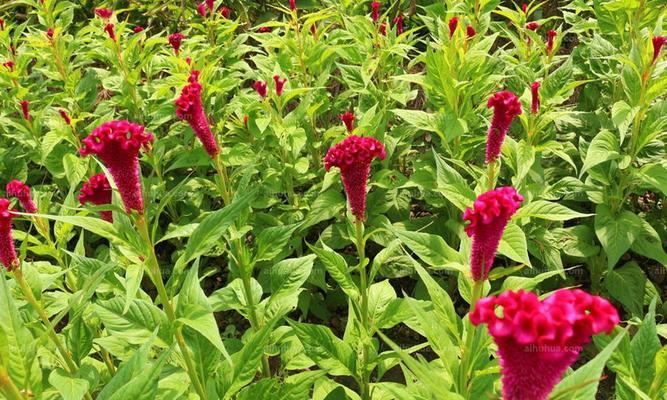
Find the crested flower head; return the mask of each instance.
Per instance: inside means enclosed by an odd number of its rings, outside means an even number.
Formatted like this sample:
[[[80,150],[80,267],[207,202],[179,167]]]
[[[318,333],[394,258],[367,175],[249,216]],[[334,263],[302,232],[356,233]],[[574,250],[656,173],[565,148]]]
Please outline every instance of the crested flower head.
[[[525,27],[526,27],[526,29],[533,31],[535,31],[539,28],[540,24],[534,21],[530,21],[532,22],[528,22]]]
[[[491,96],[487,105],[490,108],[494,108],[493,116],[488,133],[486,149],[486,163],[494,162],[498,158],[506,134],[514,118],[522,113],[521,103],[516,95],[509,91],[500,91]]]
[[[554,44],[554,39],[557,35],[557,32],[554,30],[549,30],[547,33],[547,40],[546,49],[548,54],[551,54],[553,50]]]
[[[108,169],[114,180],[127,211],[135,210],[143,214],[144,204],[141,189],[138,155],[141,148],[147,146],[153,139],[153,135],[145,132],[145,128],[138,124],[124,121],[112,121],[104,123],[95,129],[82,141],[83,145],[79,152],[84,156],[94,154],[99,158]]]
[[[16,216],[10,206],[10,201],[5,198],[0,198],[0,261],[7,270],[10,271],[19,266],[19,264],[14,245],[12,231],[12,219]]]
[[[86,182],[82,186],[78,199],[81,205],[85,205],[87,202],[95,205],[103,205],[110,204],[112,200],[112,189],[108,180],[104,173],[100,173],[93,176]],[[113,222],[112,214],[111,211],[102,211],[101,215],[103,219],[109,222]]]
[[[524,199],[513,187],[501,187],[482,194],[475,201],[472,208],[467,208],[463,214],[463,220],[471,222],[465,228],[467,235],[473,238],[471,254],[471,269],[473,280],[477,281],[487,279],[495,257],[496,252],[506,226],[512,216],[519,208]]]
[[[254,82],[253,87],[254,89],[262,99],[266,98],[267,96],[267,83],[264,81],[259,81],[259,80]]]
[[[198,12],[202,17],[206,17],[207,13],[206,3],[200,3],[197,7]]]
[[[213,158],[219,154],[220,149],[212,132],[202,104],[201,94],[202,92],[202,87],[198,80],[199,71],[193,70],[189,78],[189,83],[182,89],[181,94],[176,101],[176,113],[179,118],[188,122],[196,136],[200,139],[207,153]]]
[[[185,37],[184,35],[179,32],[177,32],[168,36],[168,40],[170,45],[171,45],[174,50],[175,54],[178,55],[180,50],[180,48],[182,41]]]
[[[276,95],[281,96],[283,92],[285,83],[287,82],[287,78],[282,78],[281,79],[279,75],[274,75],[273,77],[275,84]]]
[[[144,31],[145,28],[142,26],[138,26],[140,25],[133,27],[133,32],[136,34],[141,32]]]
[[[48,27],[46,35],[50,40],[53,39],[55,32],[53,28],[49,28]]]
[[[388,35],[387,34],[387,25],[386,21],[383,21],[379,26],[379,32],[384,36]]]
[[[98,8],[94,10],[94,11],[96,15],[105,20],[106,20],[110,19],[113,14],[113,10],[106,8]]]
[[[23,117],[24,119],[29,121],[31,118],[29,111],[29,108],[30,102],[26,100],[22,100],[19,104],[20,104],[22,112]]]
[[[667,37],[663,36],[655,36],[652,38],[653,52],[653,62],[655,62],[658,58],[660,54],[661,50],[661,49],[667,40]]]
[[[472,25],[468,25],[466,28],[466,34],[468,38],[471,38],[475,36],[476,35],[476,31]]]
[[[231,9],[225,6],[223,6],[222,8],[221,6],[220,12],[224,19],[229,19],[231,14]]]
[[[59,108],[59,113],[61,117],[67,125],[71,125],[71,119],[66,110],[61,108],[60,110]]]
[[[6,186],[6,191],[8,196],[14,197],[18,199],[20,204],[27,213],[37,213],[37,208],[31,196],[30,187],[24,183],[16,179],[9,182]]]
[[[373,21],[373,22],[377,22],[379,20],[380,14],[380,9],[381,3],[377,1],[373,1],[371,4],[371,17]]]
[[[295,9],[296,11],[296,0],[289,0],[289,4],[290,10],[294,11]]]
[[[365,219],[366,201],[366,190],[367,182],[370,172],[370,165],[374,158],[385,159],[386,153],[383,144],[374,138],[368,137],[361,137],[353,135],[348,137],[341,142],[329,149],[324,160],[325,170],[329,171],[331,167],[338,167],[341,172],[341,176],[352,214],[359,220]]]
[[[451,38],[453,36],[456,29],[458,25],[458,17],[453,17],[449,20],[448,24],[449,30],[449,37]]]
[[[206,7],[210,10],[212,11],[214,8],[214,0],[205,0]]]
[[[351,112],[350,111],[346,111],[345,113],[339,115],[340,120],[343,122],[347,130],[347,131],[351,133],[354,129],[354,127],[355,115]]]
[[[272,31],[272,28],[269,26],[263,26],[258,29],[259,34],[260,33],[268,33]]]
[[[398,16],[393,19],[393,23],[396,28],[396,33],[397,35],[401,35],[403,33],[404,29],[404,18],[402,14],[399,14]]]
[[[531,85],[531,93],[532,97],[531,104],[531,114],[535,114],[539,111],[540,101],[538,90],[540,86],[540,82],[533,82]]]
[[[116,41],[116,37],[114,28],[114,24],[110,23],[108,23],[104,28],[105,32],[106,32],[111,40]]]
[[[487,324],[489,333],[497,344],[501,370],[503,399],[512,400],[546,400],[555,385],[559,382],[569,366],[576,360],[584,345],[590,341],[591,336],[604,332],[609,335],[619,322],[618,312],[608,301],[600,297],[591,295],[579,289],[560,289],[541,301],[534,293],[522,291],[505,291],[497,297],[493,296],[479,299],[469,317],[473,325]]]
[[[527,11],[527,7],[529,6],[525,3],[522,3],[521,5],[521,9],[523,13],[526,13]]]

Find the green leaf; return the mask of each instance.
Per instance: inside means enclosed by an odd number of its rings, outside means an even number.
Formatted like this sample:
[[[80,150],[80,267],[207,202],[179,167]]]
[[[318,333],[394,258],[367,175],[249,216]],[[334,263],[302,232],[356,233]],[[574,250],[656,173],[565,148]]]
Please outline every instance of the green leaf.
[[[611,297],[620,302],[635,316],[641,316],[643,313],[643,306],[646,277],[643,271],[639,267],[636,262],[629,262],[620,268],[609,271],[604,280],[604,284]]]
[[[329,328],[325,326],[288,321],[302,344],[306,355],[321,368],[327,371],[329,374],[337,376],[355,376],[357,355],[350,345],[344,342],[333,334]]]
[[[620,157],[619,150],[620,145],[618,137],[609,131],[603,130],[596,135],[591,142],[588,148],[584,162],[580,174],[580,178],[588,170],[593,167],[606,161],[613,160]]]
[[[52,371],[48,378],[49,382],[60,394],[63,400],[78,400],[82,399],[88,390],[89,384],[87,380],[80,378],[74,378],[69,376],[67,372],[59,368]]]
[[[664,266],[667,266],[667,256],[660,237],[653,227],[645,220],[641,219],[641,226],[637,238],[633,243],[630,249],[641,255],[657,261]]]
[[[591,216],[592,214],[579,213],[560,204],[541,200],[536,200],[521,207],[514,216],[514,219],[529,218],[537,218],[552,221],[563,221]]]
[[[97,302],[94,306],[94,311],[106,328],[111,332],[115,332],[121,334],[138,334],[150,337],[155,330],[167,326],[167,318],[163,311],[147,300],[133,299],[126,308],[126,301],[121,297],[114,297],[109,300],[102,300]],[[169,338],[165,331],[158,335],[161,339],[169,341]]]
[[[284,247],[292,237],[293,232],[298,228],[299,224],[291,224],[293,225],[277,226],[268,228],[261,231],[255,242],[256,253],[255,254],[255,261],[270,260],[280,254]]]
[[[395,229],[393,231],[398,238],[412,251],[422,260],[431,266],[440,269],[451,269],[463,272],[466,268],[462,265],[459,253],[452,248],[439,236],[422,232],[414,232]]]
[[[558,269],[553,271],[548,271],[529,278],[527,277],[510,276],[505,279],[502,286],[501,292],[504,291],[511,290],[515,291],[521,289],[528,291],[533,289],[541,282],[549,278],[557,275],[561,273]]]
[[[298,289],[306,280],[310,274],[316,255],[309,255],[302,257],[283,260],[275,264],[268,270],[269,278],[269,285],[273,295],[292,292]]]
[[[615,127],[619,130],[620,138],[620,144],[622,144],[628,128],[632,121],[638,109],[630,107],[626,102],[621,100],[615,103],[612,107],[611,113],[612,115],[612,121]]]
[[[444,159],[440,155],[433,151],[434,158],[436,163],[437,191],[461,211],[472,205],[476,198],[474,191],[470,187],[469,183],[452,167],[446,163]]]
[[[629,249],[636,239],[641,228],[642,222],[640,218],[632,212],[624,210],[617,215],[614,215],[610,207],[604,204],[601,204],[596,207],[595,228],[596,234],[607,255],[608,267],[610,270],[615,265],[623,254]]]
[[[639,177],[643,184],[647,186],[658,190],[664,194],[662,195],[667,195],[667,169],[664,165],[656,163],[651,163],[643,166],[640,169],[637,173]]]
[[[358,298],[358,289],[352,278],[347,264],[344,258],[327,246],[322,242],[322,248],[308,245],[311,250],[315,253],[324,266],[327,271],[334,279],[349,298],[354,299]]]
[[[524,232],[519,226],[512,222],[510,222],[506,227],[499,245],[498,250],[499,253],[517,262],[524,264],[528,266],[532,266],[529,259],[526,238]]]
[[[656,373],[654,359],[661,347],[661,343],[657,335],[655,316],[656,299],[653,299],[649,307],[649,310],[644,319],[641,326],[632,339],[630,344],[632,357],[632,364],[635,377],[639,388],[648,393],[651,384]]]
[[[397,298],[396,292],[390,283],[388,279],[372,284],[368,290],[368,310],[370,319],[375,321],[379,319],[390,304],[390,303]]]
[[[247,298],[242,279],[237,278],[226,286],[216,291],[210,295],[209,300],[213,311],[216,312],[231,310],[235,310],[241,312],[244,316],[249,317],[248,308],[250,303]],[[260,283],[252,277],[251,282],[252,304],[259,304],[263,291]]]

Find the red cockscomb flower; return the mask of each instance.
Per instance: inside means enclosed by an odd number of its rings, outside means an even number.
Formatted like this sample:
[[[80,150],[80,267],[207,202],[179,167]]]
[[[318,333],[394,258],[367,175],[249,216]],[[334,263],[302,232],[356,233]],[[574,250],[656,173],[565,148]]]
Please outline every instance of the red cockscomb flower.
[[[144,31],[145,28],[142,26],[136,26],[133,28],[133,32],[136,34],[141,32]]]
[[[339,119],[343,122],[347,130],[347,131],[351,133],[354,129],[354,126],[355,116],[352,112],[348,111],[344,113],[339,115]]]
[[[21,107],[23,118],[28,121],[32,119],[31,118],[29,111],[29,108],[30,102],[26,100],[24,100],[19,103]]]
[[[281,96],[283,92],[285,83],[286,83],[288,79],[286,78],[281,78],[277,75],[274,75],[273,77],[275,84],[275,89],[277,96]]]
[[[606,299],[591,295],[579,289],[560,289],[541,301],[536,294],[522,290],[504,292],[497,297],[493,296],[479,299],[469,317],[473,325],[487,324],[489,333],[493,338],[497,346],[502,378],[502,398],[508,400],[546,400],[553,388],[562,378],[568,367],[575,362],[584,345],[590,341],[591,336],[604,332],[609,335],[619,322],[618,312]]]
[[[473,204],[473,208],[467,208],[463,214],[463,219],[471,223],[465,227],[466,234],[473,239],[471,254],[471,271],[473,280],[477,281],[487,279],[495,257],[496,252],[506,226],[512,216],[520,206],[524,198],[511,187],[502,187],[484,193],[477,198]]]
[[[352,214],[359,220],[365,220],[366,200],[366,192],[367,182],[370,172],[370,165],[374,158],[385,159],[386,153],[383,145],[376,139],[369,137],[361,137],[353,135],[348,137],[341,142],[329,149],[324,160],[325,170],[329,171],[331,167],[338,167],[341,172],[342,181],[345,189]]]
[[[296,0],[289,0],[290,11],[291,10],[293,11],[296,10]]]
[[[655,36],[652,38],[653,52],[653,62],[655,62],[658,58],[660,54],[661,50],[661,49],[667,40],[667,37],[663,36]]]
[[[100,173],[93,176],[86,182],[82,185],[78,199],[81,205],[85,205],[87,202],[95,205],[103,205],[110,204],[112,200],[112,189],[108,180],[104,173]],[[113,222],[112,213],[111,211],[103,211],[100,213],[103,219],[111,223]]]
[[[533,82],[531,85],[531,93],[532,97],[531,104],[531,114],[535,114],[538,112],[540,104],[540,100],[538,90],[540,86],[540,82]]]
[[[403,33],[404,31],[404,19],[403,15],[398,15],[397,17],[393,19],[393,23],[396,28],[396,34],[399,35]]]
[[[145,128],[138,124],[123,120],[124,121],[112,121],[104,123],[97,128],[87,137],[82,141],[83,145],[79,153],[84,156],[94,153],[103,162],[113,178],[128,213],[133,210],[143,214],[144,206],[141,188],[138,154],[141,148],[147,146],[153,139],[153,134],[145,132]]]
[[[539,27],[540,26],[539,23],[535,22],[536,21],[531,21],[526,24],[525,28],[532,31],[536,31]]]
[[[521,5],[521,9],[523,13],[526,13],[528,5],[526,3],[522,3]]]
[[[471,38],[475,36],[476,35],[476,31],[473,26],[469,25],[466,28],[466,34],[468,38]]]
[[[206,17],[207,13],[206,3],[200,3],[197,7],[198,12],[202,17]]]
[[[226,19],[229,19],[231,14],[231,9],[225,6],[222,6],[220,10],[221,15]]]
[[[199,71],[193,70],[188,80],[190,82],[182,89],[180,97],[176,101],[176,113],[179,118],[188,122],[193,131],[202,143],[207,153],[214,159],[219,153],[220,149],[212,132],[202,104],[201,94],[202,92],[202,86],[198,81]]]
[[[172,34],[168,36],[168,40],[174,51],[177,56],[179,55],[180,48],[182,41],[185,37],[184,35],[179,32]]]
[[[214,0],[205,0],[206,7],[211,11],[215,10],[214,9]]]
[[[487,106],[494,109],[493,116],[488,133],[486,148],[486,163],[494,162],[499,156],[505,136],[509,129],[510,125],[514,118],[522,113],[521,103],[515,94],[509,91],[501,91],[494,94],[489,100]]]
[[[449,34],[450,38],[453,36],[456,29],[458,25],[458,17],[453,17],[449,20],[448,24],[449,30]]]
[[[114,29],[114,24],[110,23],[107,23],[104,29],[107,33],[110,39],[114,41],[116,41],[116,37]]]
[[[548,54],[551,54],[553,50],[554,43],[554,39],[557,35],[557,32],[554,30],[549,30],[547,33],[547,40],[546,49]]]
[[[12,60],[8,60],[2,64],[3,66],[11,71],[15,70],[14,69],[15,64]]]
[[[47,36],[50,40],[53,39],[55,33],[53,28],[48,28],[46,34]]]
[[[6,191],[8,196],[14,197],[18,199],[21,206],[26,212],[32,214],[37,212],[37,207],[32,198],[31,195],[30,187],[22,182],[18,180],[14,179],[6,185]]]
[[[19,262],[17,257],[13,240],[12,229],[12,219],[16,216],[10,206],[10,201],[5,198],[0,198],[0,260],[8,272],[19,266]]]
[[[70,117],[65,109],[59,109],[59,113],[61,117],[65,122],[67,125],[71,125],[71,121]]]
[[[381,3],[377,1],[373,1],[371,4],[371,17],[373,21],[373,22],[377,22],[379,20],[380,14],[380,9]]]
[[[111,9],[103,8],[98,8],[94,10],[95,14],[105,20],[106,20],[110,19],[113,14],[113,12]]]
[[[383,22],[379,25],[379,32],[384,36],[388,35],[387,34],[387,24],[386,22],[387,21]]]
[[[258,30],[259,33],[268,33],[272,31],[272,28],[268,26],[262,26],[264,27],[260,27]]]
[[[0,30],[4,30],[5,24],[5,23],[4,19],[0,18]]]
[[[266,98],[267,96],[267,84],[265,81],[261,81],[257,80],[259,81],[254,82],[253,87],[254,89],[262,99]]]

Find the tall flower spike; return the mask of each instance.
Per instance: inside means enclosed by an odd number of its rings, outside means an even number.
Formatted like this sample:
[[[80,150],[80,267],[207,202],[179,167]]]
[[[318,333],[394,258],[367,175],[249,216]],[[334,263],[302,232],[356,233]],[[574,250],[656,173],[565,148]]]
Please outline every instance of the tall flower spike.
[[[484,193],[477,198],[473,204],[473,208],[467,208],[463,214],[463,219],[471,223],[465,227],[466,234],[472,238],[471,261],[471,272],[474,281],[486,280],[493,264],[496,252],[506,226],[512,216],[519,208],[524,199],[513,187],[502,187]]]
[[[514,118],[522,113],[521,103],[515,94],[509,91],[501,91],[494,94],[488,101],[487,107],[494,108],[493,116],[488,133],[486,148],[486,164],[496,161],[499,156],[504,139]]]
[[[97,128],[87,137],[82,141],[83,145],[79,152],[84,156],[94,154],[102,161],[112,176],[128,213],[133,210],[143,214],[144,206],[141,188],[138,154],[141,148],[147,146],[153,139],[153,135],[145,132],[145,128],[138,124],[123,120],[124,121],[112,121],[104,123]]]
[[[54,36],[55,32],[53,28],[48,28],[46,34],[50,41],[51,40],[52,40]]]
[[[663,36],[656,36],[652,38],[653,52],[653,62],[655,62],[658,58],[660,54],[661,50],[661,49],[667,40],[667,37]]]
[[[373,21],[373,22],[377,22],[379,20],[380,14],[380,8],[381,4],[377,1],[373,1],[371,4],[371,17]]]
[[[531,104],[531,114],[536,114],[539,110],[540,104],[540,100],[538,90],[540,86],[540,82],[533,82],[531,85],[531,93],[532,97]]]
[[[83,184],[78,199],[81,205],[85,205],[87,202],[95,205],[103,205],[110,204],[112,200],[112,189],[109,182],[104,173],[100,173],[91,177],[88,181]],[[103,219],[109,222],[113,223],[112,212],[110,211],[102,211],[101,215]]]
[[[549,30],[547,33],[547,40],[546,49],[548,54],[551,54],[553,50],[554,44],[554,40],[558,33],[554,30]]]
[[[267,83],[264,81],[255,81],[253,85],[254,90],[258,93],[259,96],[263,99],[267,97]]]
[[[340,120],[343,122],[347,130],[347,131],[351,133],[354,129],[354,126],[355,116],[352,112],[348,111],[344,113],[339,115]]]
[[[26,100],[24,100],[19,103],[21,107],[23,118],[28,121],[32,119],[31,118],[29,111],[29,106],[30,102]]]
[[[397,17],[393,19],[393,23],[396,28],[396,33],[397,35],[401,35],[403,33],[404,29],[404,19],[403,15],[398,15]]]
[[[277,96],[281,96],[283,92],[285,83],[287,82],[287,78],[281,78],[277,75],[274,75],[273,77],[275,84],[275,89]]]
[[[8,196],[14,197],[18,199],[23,209],[28,213],[37,213],[37,208],[31,196],[30,187],[20,181],[15,179],[9,182],[6,186],[6,191]]]
[[[453,17],[449,20],[448,24],[449,30],[449,37],[452,38],[457,27],[458,23],[458,17]]]
[[[466,29],[466,34],[469,39],[475,36],[476,35],[476,31],[472,25],[468,25]]]
[[[114,29],[114,24],[110,23],[107,23],[104,29],[107,33],[108,35],[111,40],[116,41],[116,37]]]
[[[205,3],[201,3],[197,6],[197,10],[200,16],[205,17],[206,17],[207,13],[206,5]]]
[[[214,9],[214,0],[205,0],[206,7],[211,11],[215,10]]]
[[[180,48],[182,41],[185,37],[184,35],[178,32],[172,34],[168,36],[168,40],[174,51],[177,56],[179,55]]]
[[[493,296],[479,299],[469,317],[473,325],[487,324],[489,333],[493,338],[497,346],[502,378],[502,399],[507,400],[546,400],[553,388],[562,378],[568,367],[575,362],[584,345],[590,341],[591,336],[604,332],[609,335],[619,322],[618,312],[606,299],[591,295],[579,289],[560,289],[542,301],[534,293],[522,291],[505,291],[497,297]]]
[[[526,13],[527,11],[527,7],[529,6],[525,3],[522,3],[521,5],[521,9],[523,13]]]
[[[202,104],[201,96],[202,90],[202,86],[198,81],[199,71],[193,70],[189,78],[189,83],[182,89],[180,97],[176,101],[176,113],[179,118],[188,122],[193,131],[202,143],[207,153],[214,159],[219,153],[220,149],[212,132]]]
[[[231,9],[225,6],[223,6],[220,10],[221,15],[226,19],[229,19],[231,14]]]
[[[386,21],[384,21],[380,24],[379,28],[379,32],[384,36],[388,35],[387,34],[387,25]]]
[[[536,31],[539,27],[539,23],[538,23],[534,21],[530,21],[532,22],[528,22],[525,27],[527,27],[525,28],[532,31]]]
[[[94,10],[95,14],[104,20],[106,20],[110,19],[113,14],[113,10],[106,8],[98,8]]]
[[[61,117],[67,125],[71,125],[71,119],[66,110],[61,108],[60,110],[59,108],[59,113]]]
[[[385,159],[386,153],[383,145],[376,139],[369,137],[361,137],[353,135],[348,137],[336,145],[330,148],[325,157],[324,162],[326,171],[329,171],[331,167],[338,167],[341,172],[342,181],[345,189],[352,214],[359,220],[365,220],[367,180],[370,174],[370,165],[374,158]]]
[[[13,240],[12,229],[12,219],[16,216],[10,208],[10,201],[5,198],[0,198],[0,260],[5,268],[9,271],[19,266],[19,262],[17,257]]]
[[[293,11],[296,10],[296,0],[289,0],[290,11],[291,10]]]

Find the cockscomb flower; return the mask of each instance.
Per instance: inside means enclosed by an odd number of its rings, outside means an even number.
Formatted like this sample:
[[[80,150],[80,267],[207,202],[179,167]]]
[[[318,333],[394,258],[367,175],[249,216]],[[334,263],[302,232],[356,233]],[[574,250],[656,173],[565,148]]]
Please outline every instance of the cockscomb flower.
[[[610,334],[619,322],[618,312],[606,299],[589,294],[579,289],[560,289],[541,301],[536,294],[522,290],[504,292],[497,297],[493,296],[479,299],[469,317],[473,325],[487,324],[489,333],[493,338],[497,346],[502,378],[502,398],[506,400],[546,400],[554,387],[562,378],[568,367],[576,361],[584,345],[589,342],[592,335],[603,333]]]
[[[6,189],[7,195],[13,197],[17,198],[23,209],[28,213],[32,214],[37,212],[37,207],[32,198],[31,195],[30,187],[24,183],[18,180],[14,179],[6,185]]]
[[[231,14],[231,9],[225,6],[222,6],[220,10],[221,15],[226,19],[229,19]]]
[[[528,5],[526,3],[522,3],[521,6],[521,8],[522,12],[526,13]]]
[[[502,187],[481,194],[474,202],[472,208],[467,208],[463,214],[463,220],[471,222],[465,228],[467,235],[472,238],[471,261],[470,261],[473,280],[478,281],[487,279],[495,258],[496,252],[506,226],[512,216],[520,206],[523,198],[513,187]]]
[[[133,28],[133,32],[136,34],[141,32],[144,31],[145,28],[142,26],[136,26]]]
[[[4,19],[0,18],[0,30],[4,30],[5,24],[5,23]]]
[[[387,21],[383,22],[379,25],[379,32],[384,36],[388,35],[387,34],[387,24],[386,22]]]
[[[449,36],[451,39],[458,25],[458,17],[453,17],[449,20],[448,24],[449,30]]]
[[[348,111],[344,113],[339,115],[340,120],[343,122],[347,130],[347,131],[351,133],[354,129],[354,127],[355,115],[351,112]]]
[[[105,33],[106,31],[108,35],[111,40],[116,41],[116,37],[114,28],[114,24],[110,23],[109,23],[104,27]]]
[[[533,31],[535,31],[539,28],[540,24],[534,21],[530,21],[532,22],[528,22],[525,27],[526,27],[526,29]]]
[[[549,30],[547,33],[547,40],[546,49],[548,54],[551,54],[553,50],[554,44],[554,39],[557,35],[557,32],[554,30]]]
[[[468,25],[466,28],[466,34],[468,38],[471,38],[475,36],[476,35],[476,31],[472,25]]]
[[[365,220],[366,200],[366,193],[367,181],[370,174],[370,165],[374,158],[378,158],[384,160],[386,156],[385,147],[377,140],[370,137],[361,137],[353,135],[348,137],[341,142],[329,149],[324,160],[325,170],[329,171],[331,167],[338,167],[341,172],[342,181],[345,189],[352,214],[359,220]]]
[[[663,46],[667,40],[667,37],[663,36],[655,36],[652,38],[653,52],[653,62],[655,62],[658,58],[660,54],[661,50]]]
[[[399,15],[393,19],[393,23],[396,28],[396,33],[397,35],[401,35],[404,31],[404,19],[403,15]]]
[[[174,50],[176,55],[178,56],[180,49],[180,48],[182,41],[185,37],[184,35],[179,32],[169,35],[168,38],[169,44],[171,45]]]
[[[373,22],[377,22],[379,20],[381,3],[377,1],[373,1],[371,4],[371,17],[373,21]]]
[[[61,117],[67,125],[71,125],[71,119],[70,117],[65,109],[59,109],[59,113]]]
[[[112,189],[108,180],[104,173],[100,173],[93,176],[86,182],[82,186],[78,199],[81,205],[89,203],[96,205],[103,205],[110,204],[112,200]],[[104,220],[113,223],[112,213],[111,211],[102,211],[100,214]]]
[[[0,198],[0,260],[5,268],[10,271],[19,266],[19,264],[14,245],[12,231],[12,219],[16,216],[10,206],[10,201],[5,198]]]
[[[214,0],[205,0],[206,7],[210,10],[213,11],[214,9]]]
[[[200,3],[197,7],[198,12],[202,17],[206,17],[207,11],[206,4],[204,3]]]
[[[24,100],[19,103],[21,107],[23,118],[28,121],[32,119],[31,118],[29,111],[29,106],[30,102],[26,100]]]
[[[514,118],[522,113],[521,103],[515,94],[509,91],[501,91],[494,94],[489,100],[487,106],[494,109],[493,116],[488,133],[486,148],[486,163],[494,162],[499,156],[504,139]]]
[[[84,156],[94,154],[100,159],[109,171],[119,191],[122,200],[128,213],[133,210],[143,214],[144,206],[141,188],[139,163],[138,156],[140,149],[147,146],[153,139],[153,134],[145,132],[145,128],[138,124],[123,120],[103,123],[82,141],[83,145],[79,153]]]
[[[540,100],[538,90],[540,86],[540,82],[533,82],[531,85],[531,93],[532,97],[531,102],[531,114],[536,114],[539,110],[540,104]]]
[[[14,69],[15,64],[14,61],[10,60],[8,60],[2,64],[3,66],[4,67],[11,71],[15,70]]]
[[[259,81],[259,80],[254,82],[253,87],[254,89],[262,99],[266,98],[267,96],[267,83],[264,81]]]
[[[277,96],[281,96],[283,92],[285,83],[287,82],[287,78],[281,78],[277,75],[274,75],[273,77],[275,84],[275,89]]]
[[[290,11],[291,10],[293,11],[296,10],[296,0],[289,0]]]
[[[176,113],[179,118],[188,122],[193,131],[202,143],[207,153],[214,159],[219,153],[220,149],[212,132],[202,104],[201,94],[202,92],[202,87],[198,80],[199,71],[193,70],[188,80],[190,82],[182,89],[180,97],[176,101]]]
[[[98,8],[94,10],[94,11],[96,15],[105,20],[106,20],[110,19],[113,14],[113,12],[111,9],[103,8]]]
[[[268,26],[262,26],[264,27],[260,27],[258,30],[259,33],[268,33],[272,31],[272,28]]]
[[[46,34],[47,36],[50,40],[53,39],[55,33],[53,28],[48,28]]]

